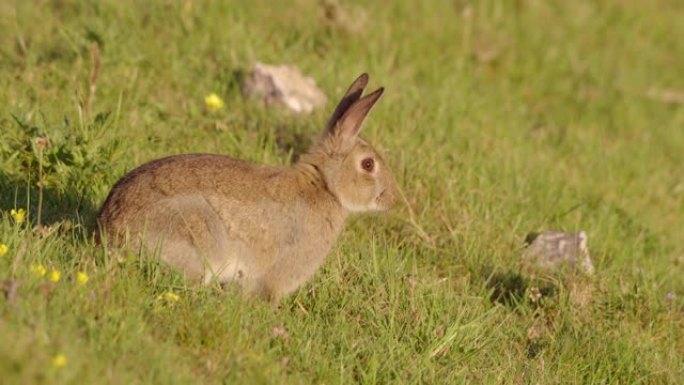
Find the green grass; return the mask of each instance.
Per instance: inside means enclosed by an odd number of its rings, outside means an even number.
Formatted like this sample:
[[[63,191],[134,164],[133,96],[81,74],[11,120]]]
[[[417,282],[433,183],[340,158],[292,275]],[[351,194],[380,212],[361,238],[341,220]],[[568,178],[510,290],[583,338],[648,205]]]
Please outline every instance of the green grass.
[[[0,294],[0,377],[5,384],[78,383],[152,384],[199,383],[475,383],[684,384],[684,105],[661,100],[657,90],[684,91],[684,3],[677,0],[587,1],[445,1],[343,2],[341,7],[363,26],[357,29],[323,18],[322,3],[313,1],[277,2],[163,1],[5,1],[0,3],[0,239],[10,250],[0,258],[0,281],[15,280],[21,284],[12,300]],[[160,156],[188,152],[219,152],[270,164],[284,164],[321,128],[333,105],[309,117],[268,110],[240,96],[239,79],[255,61],[295,64],[313,77],[333,101],[364,70],[371,74],[371,87],[383,85],[388,89],[365,127],[365,136],[383,150],[430,241],[421,237],[406,208],[399,207],[389,215],[354,217],[316,278],[283,302],[280,310],[211,288],[187,287],[179,276],[144,257],[108,254],[90,239],[95,213],[113,183],[134,166]],[[597,273],[593,279],[560,275],[541,282],[520,272],[519,249],[526,232],[541,229],[586,230]],[[102,63],[91,108],[87,107],[92,47],[98,47]],[[202,98],[213,91],[224,97],[227,106],[216,114],[206,111]],[[31,272],[32,263],[61,271],[61,280],[53,284]],[[13,208],[26,208],[29,220],[19,226],[9,215]],[[534,303],[527,294],[534,285],[543,288],[543,299]],[[73,281],[76,271],[86,271],[91,280],[80,286]],[[181,296],[174,304],[156,298],[169,290]],[[38,223],[39,219],[53,229],[45,235],[30,230]],[[39,164],[43,170],[43,203],[39,205]],[[41,153],[34,139],[46,137],[50,145]],[[62,353],[67,365],[54,368],[53,358]]]

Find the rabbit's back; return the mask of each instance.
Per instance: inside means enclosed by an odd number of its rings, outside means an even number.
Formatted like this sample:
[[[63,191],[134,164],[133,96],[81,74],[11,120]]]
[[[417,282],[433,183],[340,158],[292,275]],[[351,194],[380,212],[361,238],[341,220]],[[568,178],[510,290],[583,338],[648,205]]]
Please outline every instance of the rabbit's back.
[[[131,171],[116,184],[106,200],[98,217],[100,231],[108,235],[108,242],[118,246],[125,243],[136,248],[144,244],[149,249],[161,248],[160,257],[183,271],[189,278],[207,278],[207,266],[214,276],[229,275],[230,280],[235,276],[249,275],[260,267],[255,264],[271,263],[264,256],[272,255],[277,247],[296,235],[284,231],[281,222],[292,222],[295,215],[290,206],[281,204],[290,194],[282,189],[283,169],[257,165],[225,156],[204,154],[195,154],[169,157],[150,162]]]
[[[191,154],[174,156],[151,161],[131,171],[117,182],[106,199],[98,216],[99,225],[112,235],[120,233],[126,228],[131,229],[144,225],[145,219],[154,213],[155,208],[177,201],[187,200],[192,197],[210,202],[213,207],[232,206],[231,202],[240,205],[256,200],[260,201],[283,198],[270,192],[268,179],[276,179],[282,170],[275,168],[255,165],[251,163],[226,156],[207,154]]]

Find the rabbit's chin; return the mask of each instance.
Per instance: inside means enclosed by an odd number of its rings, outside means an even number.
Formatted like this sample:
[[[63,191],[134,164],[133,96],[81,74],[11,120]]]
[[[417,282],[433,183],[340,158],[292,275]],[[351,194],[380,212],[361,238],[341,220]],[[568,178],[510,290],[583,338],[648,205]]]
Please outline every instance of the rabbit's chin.
[[[340,204],[349,212],[355,213],[360,212],[364,212],[372,210],[372,209],[368,207],[368,205],[359,204],[354,202],[349,202],[343,199],[340,199]]]
[[[341,204],[348,212],[357,213],[377,211],[383,211],[389,209],[382,206],[377,200],[373,200],[365,204],[361,204],[354,202],[349,202],[343,199],[339,199]]]

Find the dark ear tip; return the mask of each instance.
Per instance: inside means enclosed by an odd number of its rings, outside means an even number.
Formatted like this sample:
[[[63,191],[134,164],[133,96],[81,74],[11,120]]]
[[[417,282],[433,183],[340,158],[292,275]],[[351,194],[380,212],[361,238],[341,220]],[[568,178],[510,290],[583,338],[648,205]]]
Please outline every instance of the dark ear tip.
[[[353,82],[353,84],[360,88],[365,88],[365,87],[368,83],[369,79],[369,75],[368,74],[364,72]]]

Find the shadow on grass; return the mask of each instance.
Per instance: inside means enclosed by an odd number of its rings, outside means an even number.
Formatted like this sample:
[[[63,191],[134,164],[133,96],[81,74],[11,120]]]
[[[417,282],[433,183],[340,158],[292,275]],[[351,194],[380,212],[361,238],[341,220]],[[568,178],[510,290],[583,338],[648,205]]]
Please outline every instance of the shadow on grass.
[[[526,301],[525,295],[529,295],[531,288],[535,288],[542,297],[552,297],[556,295],[558,290],[557,286],[552,281],[545,279],[533,279],[517,271],[510,270],[505,272],[499,273],[488,274],[487,286],[491,291],[490,300],[510,307],[514,307],[518,304]]]
[[[277,147],[283,154],[292,153],[291,160],[294,164],[304,152],[305,153],[311,146],[313,142],[311,135],[305,133],[291,125],[279,125],[277,128],[275,140]]]
[[[86,234],[91,235],[95,227],[95,218],[98,208],[92,197],[68,186],[65,192],[48,187],[43,190],[43,197],[41,219],[41,224],[47,226],[60,222],[69,222],[74,225],[80,225]],[[37,224],[39,189],[34,185],[29,185],[26,179],[22,179],[11,177],[0,170],[0,209],[7,211],[14,208],[25,208],[33,226]]]
[[[491,291],[490,300],[508,306],[514,306],[523,301],[526,292],[529,286],[529,279],[517,272],[511,271],[507,271],[507,272],[491,274],[487,282],[487,286]]]

